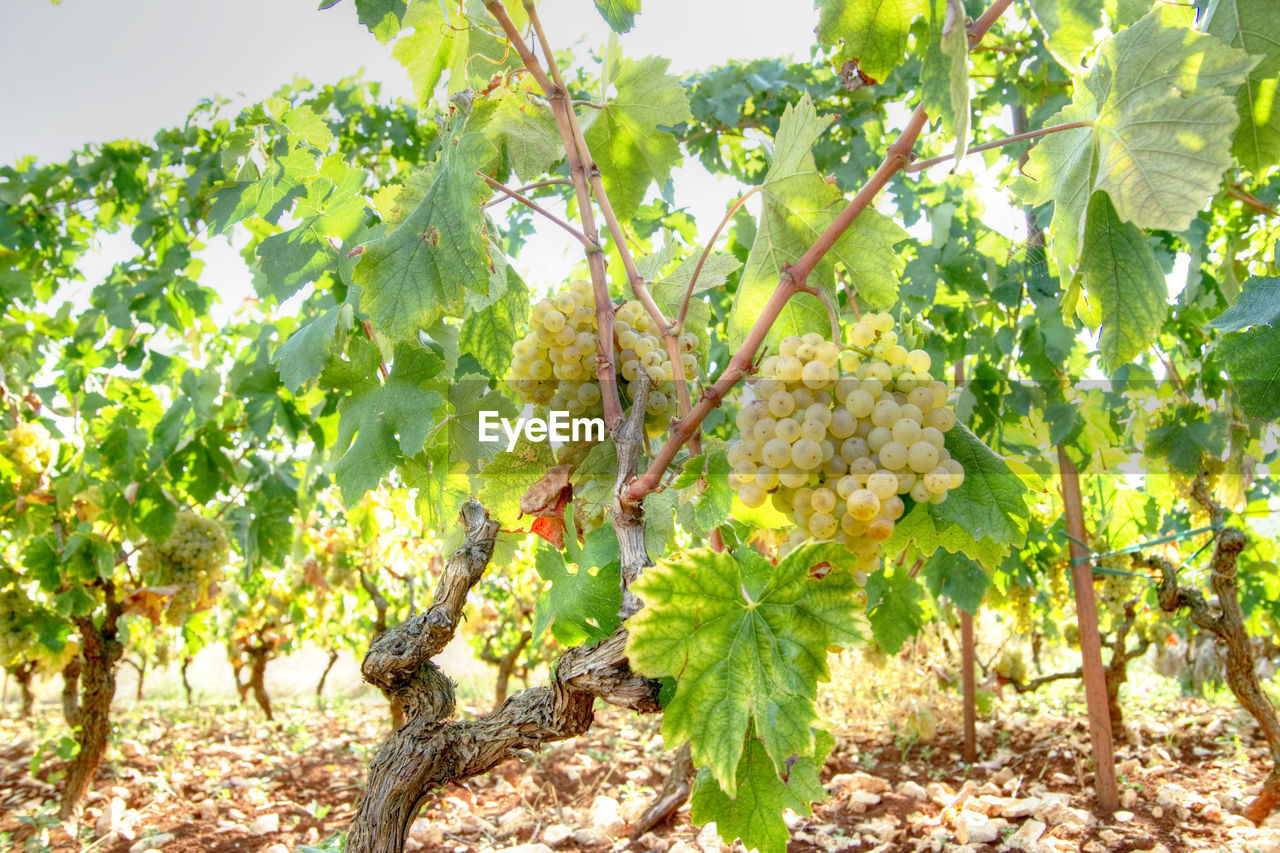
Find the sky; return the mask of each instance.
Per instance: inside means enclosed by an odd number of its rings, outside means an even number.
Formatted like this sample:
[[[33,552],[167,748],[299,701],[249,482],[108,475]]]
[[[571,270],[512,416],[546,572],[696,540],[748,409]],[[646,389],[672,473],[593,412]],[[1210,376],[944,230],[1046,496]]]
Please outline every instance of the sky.
[[[27,153],[58,160],[83,143],[152,135],[159,128],[180,123],[197,100],[219,94],[257,102],[298,75],[323,84],[364,69],[368,78],[383,82],[388,95],[409,94],[405,72],[376,40],[357,24],[352,0],[320,12],[317,0],[220,0],[214,4],[166,0],[65,0],[56,6],[47,0],[3,0],[0,4],[0,32],[5,33],[6,65],[23,72],[0,77],[0,115],[10,117],[0,134],[0,164]],[[681,72],[716,64],[730,57],[806,55],[817,19],[811,0],[778,0],[768,3],[721,0],[644,0],[644,12],[621,42],[627,55],[659,54],[672,58],[672,69]],[[589,0],[543,0],[542,13],[549,37],[558,47],[602,45],[609,31]]]
[[[322,85],[363,70],[366,79],[380,81],[387,97],[409,97],[410,89],[405,71],[357,21],[353,0],[319,12],[317,0],[221,0],[215,3],[131,0],[0,0],[0,32],[4,33],[7,64],[24,72],[0,77],[0,114],[12,118],[0,127],[0,165],[24,155],[36,155],[41,161],[59,161],[84,144],[126,138],[148,139],[163,127],[180,125],[197,101],[216,96],[230,97],[236,106],[257,102],[298,76]],[[722,63],[730,58],[780,57],[807,58],[817,20],[812,0],[645,0],[635,28],[621,39],[625,56],[656,54],[671,58],[671,71],[681,73]],[[556,47],[596,48],[604,44],[610,31],[589,0],[543,0],[540,7],[546,31]],[[676,169],[677,202],[686,204],[706,235],[743,188],[692,163]],[[536,271],[543,283],[565,278],[581,259],[581,247],[554,227],[547,227],[521,256],[521,270]],[[223,239],[212,239],[202,254],[210,276],[247,278],[235,247]],[[133,254],[132,244],[123,235],[103,238],[98,254],[81,263],[90,285],[115,262]]]

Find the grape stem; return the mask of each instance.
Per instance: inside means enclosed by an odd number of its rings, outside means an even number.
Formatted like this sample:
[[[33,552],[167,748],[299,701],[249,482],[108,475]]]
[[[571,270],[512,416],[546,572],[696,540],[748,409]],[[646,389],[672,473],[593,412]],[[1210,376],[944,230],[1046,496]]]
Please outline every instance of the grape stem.
[[[883,161],[873,175],[810,248],[794,264],[783,267],[778,285],[750,330],[744,342],[715,383],[704,391],[703,397],[691,413],[677,422],[645,473],[633,481],[627,489],[627,498],[636,503],[657,488],[663,475],[683,445],[691,439],[707,415],[719,405],[728,391],[751,370],[756,355],[788,300],[806,286],[807,276],[868,206],[893,175],[909,165],[912,150],[928,119],[922,104],[916,107],[899,136],[890,146]],[[970,46],[978,43],[1014,0],[996,0],[969,28]]]
[[[488,185],[510,198],[523,204],[535,212],[540,214],[567,232],[582,244],[588,252],[598,250],[598,246],[590,241],[587,236],[567,222],[554,215],[518,191],[510,189],[504,185],[481,172],[475,173],[482,178]]]
[[[614,311],[609,292],[604,256],[599,241],[599,231],[595,221],[587,178],[587,171],[574,139],[573,116],[566,90],[547,75],[510,17],[500,0],[486,0],[486,8],[498,21],[512,46],[516,49],[524,65],[548,97],[565,149],[570,178],[574,187],[583,233],[591,243],[586,252],[596,307],[598,347],[596,361],[596,374],[600,384],[604,418],[610,429],[622,420],[623,414],[612,347]],[[549,51],[548,62],[558,80],[559,72]]]

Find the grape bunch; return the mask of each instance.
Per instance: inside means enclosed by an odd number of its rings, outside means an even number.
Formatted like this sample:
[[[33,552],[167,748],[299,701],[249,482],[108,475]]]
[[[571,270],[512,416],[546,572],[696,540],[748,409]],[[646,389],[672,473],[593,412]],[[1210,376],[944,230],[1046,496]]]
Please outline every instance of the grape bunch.
[[[212,603],[229,556],[229,542],[224,529],[217,520],[205,518],[189,511],[179,512],[171,535],[162,543],[148,542],[139,549],[137,566],[147,583],[153,585],[176,585],[181,587],[166,610],[166,620],[173,625],[181,624],[192,613],[207,609]]]
[[[930,358],[926,352],[902,347],[888,314],[868,314],[851,329],[852,347],[845,348],[814,333],[782,339],[778,354],[766,358],[736,421],[741,438],[730,444],[731,482],[744,505],[757,508],[767,501],[795,522],[790,544],[810,538],[842,541],[859,557],[859,565],[869,569],[878,557],[878,544],[888,538],[907,507],[906,501],[939,503],[964,481],[964,468],[944,448],[944,434],[955,425],[955,413],[947,406],[948,388],[929,374]]]
[[[602,415],[601,392],[596,378],[597,330],[594,292],[590,282],[578,280],[569,284],[569,289],[537,302],[531,310],[532,331],[514,345],[510,381],[522,400],[582,418]],[[646,429],[652,437],[665,431],[671,417],[677,415],[677,398],[674,384],[677,374],[661,337],[657,334],[650,317],[638,301],[624,302],[615,312],[613,349],[624,403],[630,402],[628,388],[643,369],[653,382],[646,403]],[[679,335],[680,377],[692,381],[697,375],[699,338],[693,333]]]
[[[20,479],[25,482],[35,481],[51,464],[54,453],[54,444],[50,434],[44,426],[36,422],[19,422],[16,426],[6,432],[2,451],[12,464]]]

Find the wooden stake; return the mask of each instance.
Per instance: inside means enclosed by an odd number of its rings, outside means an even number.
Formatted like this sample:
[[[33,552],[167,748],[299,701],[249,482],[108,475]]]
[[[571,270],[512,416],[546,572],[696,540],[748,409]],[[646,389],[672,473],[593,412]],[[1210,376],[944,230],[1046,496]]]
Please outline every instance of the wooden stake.
[[[1119,808],[1118,792],[1105,677],[1101,656],[1101,640],[1099,635],[1091,565],[1086,559],[1089,555],[1081,543],[1086,540],[1078,472],[1062,445],[1057,447],[1067,532],[1071,537],[1070,552],[1073,563],[1072,569],[1089,724],[1095,767],[1095,786],[1100,809],[1107,814]]]
[[[975,652],[973,615],[961,609],[960,616],[962,655],[962,663],[964,731],[963,760],[971,764],[977,760],[976,733],[976,696],[975,673]]]

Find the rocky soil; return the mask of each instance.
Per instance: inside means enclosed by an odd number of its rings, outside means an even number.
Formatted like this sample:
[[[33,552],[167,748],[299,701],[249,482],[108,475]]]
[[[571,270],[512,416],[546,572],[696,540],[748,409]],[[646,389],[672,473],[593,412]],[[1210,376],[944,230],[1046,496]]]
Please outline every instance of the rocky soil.
[[[1249,722],[1201,701],[1182,700],[1163,713],[1131,725],[1118,749],[1123,811],[1102,818],[1093,811],[1088,738],[1082,719],[1010,711],[980,725],[981,760],[971,768],[959,761],[959,734],[943,723],[928,742],[833,719],[841,738],[823,774],[831,798],[808,815],[788,815],[794,851],[953,851],[1021,851],[1025,853],[1176,851],[1280,852],[1280,815],[1258,828],[1238,815],[1263,776],[1263,757]],[[148,707],[125,711],[119,734],[78,824],[56,822],[56,782],[65,763],[55,756],[56,739],[29,774],[40,731],[10,718],[0,724],[0,850],[98,850],[104,853],[286,853],[321,844],[347,826],[362,786],[363,768],[387,726],[382,705],[351,705],[337,712],[287,705],[277,726],[263,723],[249,709]],[[430,853],[640,850],[658,853],[709,853],[726,849],[712,828],[690,826],[686,810],[669,823],[632,841],[630,828],[663,782],[669,762],[656,719],[640,719],[605,708],[589,736],[548,749],[527,765],[512,761],[465,787],[442,791],[414,824],[408,850]]]

